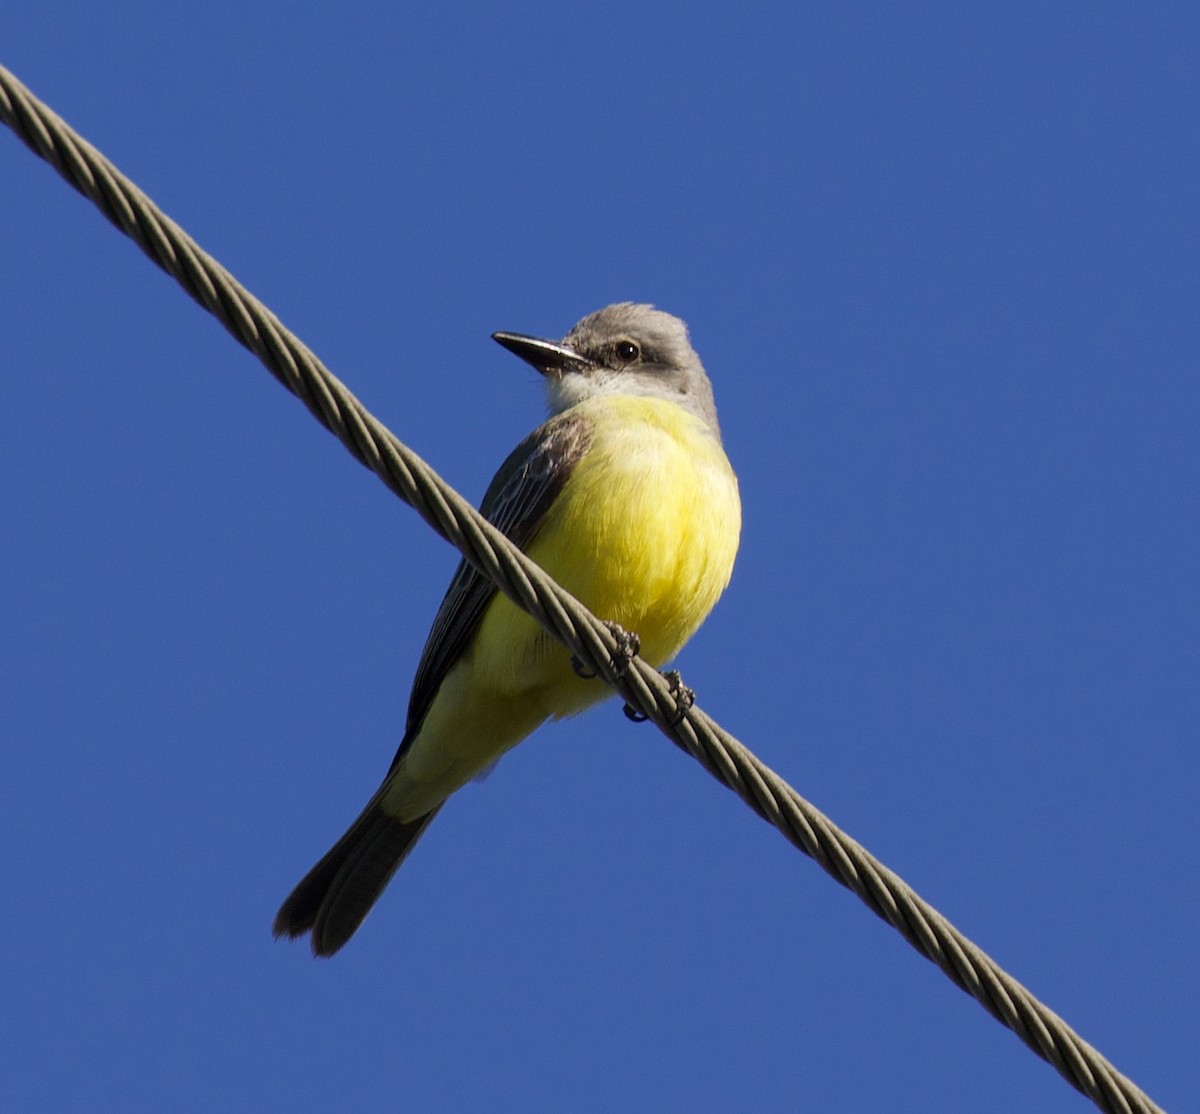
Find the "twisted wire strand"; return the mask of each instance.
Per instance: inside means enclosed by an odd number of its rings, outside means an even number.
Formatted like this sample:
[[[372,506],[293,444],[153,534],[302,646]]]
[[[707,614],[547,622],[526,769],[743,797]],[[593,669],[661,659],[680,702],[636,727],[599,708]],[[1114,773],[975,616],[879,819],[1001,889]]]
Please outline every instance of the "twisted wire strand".
[[[682,712],[675,692],[659,672],[637,657],[622,669],[614,666],[617,642],[607,627],[528,559],[413,452],[394,437],[284,325],[103,156],[0,65],[0,117],[28,147],[52,166],[220,322],[356,457],[503,592],[532,615],[582,662],[767,821],[889,924],[1100,1109],[1115,1114],[1148,1114],[1162,1109],[899,878],[827,818],[696,705]]]

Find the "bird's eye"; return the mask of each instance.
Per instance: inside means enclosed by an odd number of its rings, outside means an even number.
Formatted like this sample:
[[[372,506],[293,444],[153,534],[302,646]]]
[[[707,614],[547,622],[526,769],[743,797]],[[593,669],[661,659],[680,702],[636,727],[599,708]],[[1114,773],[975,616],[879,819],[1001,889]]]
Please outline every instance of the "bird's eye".
[[[624,363],[632,363],[639,357],[640,353],[639,347],[631,341],[626,340],[618,343],[615,350],[617,356],[620,361]]]

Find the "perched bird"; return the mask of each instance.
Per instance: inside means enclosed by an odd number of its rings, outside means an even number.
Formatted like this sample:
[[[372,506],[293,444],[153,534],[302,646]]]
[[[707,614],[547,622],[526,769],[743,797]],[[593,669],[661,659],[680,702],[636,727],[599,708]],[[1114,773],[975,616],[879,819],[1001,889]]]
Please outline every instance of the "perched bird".
[[[481,502],[482,514],[596,615],[638,635],[643,658],[657,667],[670,660],[699,627],[729,582],[741,532],[737,480],[723,450],[710,383],[680,319],[646,305],[621,302],[584,317],[559,343],[502,331],[492,337],[543,375],[551,416],[508,455]],[[276,916],[275,936],[310,936],[315,955],[332,955],[350,939],[408,853],[449,796],[547,720],[572,715],[612,694],[605,684],[572,668],[571,654],[465,562],[459,565],[431,628],[414,680],[403,741],[381,785],[352,826],[295,888]]]

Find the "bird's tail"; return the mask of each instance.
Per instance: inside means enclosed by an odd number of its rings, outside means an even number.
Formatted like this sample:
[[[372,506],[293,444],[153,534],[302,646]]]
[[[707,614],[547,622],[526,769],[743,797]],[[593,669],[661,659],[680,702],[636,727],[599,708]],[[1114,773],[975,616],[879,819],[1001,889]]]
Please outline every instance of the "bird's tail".
[[[412,821],[402,821],[386,814],[377,800],[373,800],[331,850],[309,871],[284,902],[274,922],[274,935],[295,938],[310,932],[312,949],[316,956],[330,956],[339,950],[354,934],[394,874],[441,806]]]

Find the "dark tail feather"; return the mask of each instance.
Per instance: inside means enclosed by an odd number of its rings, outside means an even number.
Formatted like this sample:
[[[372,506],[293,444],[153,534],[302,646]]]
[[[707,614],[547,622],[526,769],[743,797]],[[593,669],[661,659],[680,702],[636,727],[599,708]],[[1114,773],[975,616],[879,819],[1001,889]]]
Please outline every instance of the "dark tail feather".
[[[331,850],[305,876],[282,905],[274,924],[274,936],[299,937],[310,931],[313,953],[318,956],[331,956],[351,938],[441,805],[413,821],[401,821],[387,815],[377,802],[372,802]]]

